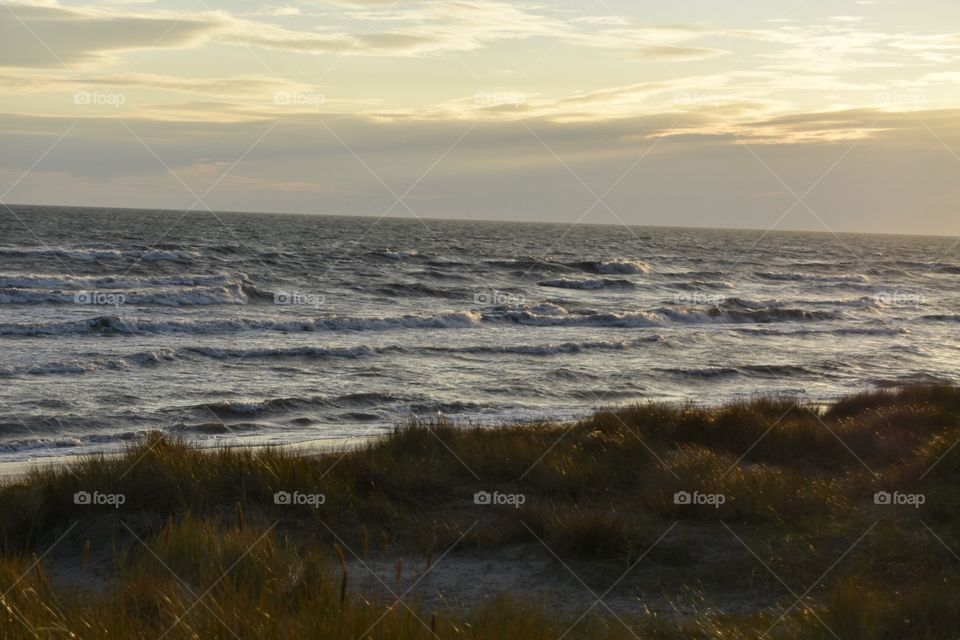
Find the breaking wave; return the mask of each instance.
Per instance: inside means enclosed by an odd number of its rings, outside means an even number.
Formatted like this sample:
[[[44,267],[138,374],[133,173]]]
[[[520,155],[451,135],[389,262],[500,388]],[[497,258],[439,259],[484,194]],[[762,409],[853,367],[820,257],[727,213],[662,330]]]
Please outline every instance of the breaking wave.
[[[514,324],[545,327],[595,327],[626,328],[659,327],[678,324],[805,322],[835,319],[840,316],[835,312],[790,308],[730,309],[659,308],[654,310],[614,312],[596,311],[572,312],[558,305],[545,304],[532,307],[500,308],[485,312],[477,311],[450,312],[433,315],[413,315],[362,317],[329,317],[294,319],[257,319],[239,318],[212,320],[150,320],[135,316],[105,315],[74,321],[58,321],[39,323],[0,323],[0,335],[45,336],[88,333],[93,334],[218,334],[250,331],[299,332],[345,331],[350,332],[416,329],[457,329],[474,328],[487,324]]]

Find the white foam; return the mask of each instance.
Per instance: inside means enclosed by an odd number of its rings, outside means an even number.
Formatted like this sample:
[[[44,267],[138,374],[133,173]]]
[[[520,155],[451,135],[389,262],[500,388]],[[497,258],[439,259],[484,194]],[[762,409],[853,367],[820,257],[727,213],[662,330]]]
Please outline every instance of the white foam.
[[[0,255],[19,256],[49,256],[87,261],[132,259],[150,262],[167,261],[188,261],[202,256],[199,252],[184,250],[130,249],[126,250],[63,246],[17,247],[5,246],[0,248]]]
[[[177,275],[142,278],[125,274],[93,276],[78,276],[62,274],[16,274],[0,274],[0,288],[84,290],[82,289],[120,289],[150,287],[183,286],[204,286],[219,287],[240,284],[246,279],[243,273],[224,273],[205,275]]]
[[[647,274],[652,272],[652,267],[648,264],[640,260],[618,259],[613,260],[603,260],[592,263],[592,267],[597,273],[606,274]]]
[[[99,290],[98,293],[108,293],[117,300],[116,305],[132,304],[137,305],[187,306],[194,305],[240,305],[248,303],[248,297],[240,284],[232,284],[222,287],[198,287],[134,290]],[[9,304],[79,304],[75,291],[31,289],[6,288],[0,291],[0,305]]]

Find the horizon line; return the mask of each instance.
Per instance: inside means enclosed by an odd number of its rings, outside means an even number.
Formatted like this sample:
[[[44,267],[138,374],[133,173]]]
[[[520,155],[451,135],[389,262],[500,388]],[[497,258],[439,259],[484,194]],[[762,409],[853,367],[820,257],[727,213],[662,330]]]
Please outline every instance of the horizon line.
[[[651,225],[616,223],[567,222],[551,220],[503,220],[483,218],[448,218],[425,216],[403,216],[356,214],[313,213],[281,211],[250,211],[227,209],[214,210],[208,209],[188,210],[148,207],[85,205],[71,205],[36,203],[0,203],[9,209],[16,207],[36,207],[58,209],[69,209],[154,212],[181,214],[269,215],[326,218],[350,218],[364,220],[396,220],[450,222],[477,222],[501,224],[530,225],[555,225],[591,227],[623,227],[629,229],[673,229],[719,231],[734,231],[764,233],[781,233],[836,236],[840,235],[960,239],[960,235],[921,233],[900,233],[865,231],[835,231],[830,229],[818,230],[787,228],[720,227],[680,225]]]

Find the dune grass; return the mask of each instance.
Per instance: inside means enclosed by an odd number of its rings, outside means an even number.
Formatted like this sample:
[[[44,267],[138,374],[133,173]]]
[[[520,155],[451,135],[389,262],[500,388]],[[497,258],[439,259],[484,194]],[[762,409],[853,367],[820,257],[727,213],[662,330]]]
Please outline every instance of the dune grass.
[[[650,403],[600,412],[579,422],[484,429],[416,422],[354,450],[316,456],[277,449],[199,449],[156,433],[120,456],[87,457],[66,467],[37,471],[0,491],[0,636],[4,638],[263,638],[299,636],[333,638],[643,638],[846,638],[954,638],[960,623],[960,445],[960,388],[941,386],[867,392],[823,408],[786,399],[762,398],[714,408]],[[634,604],[612,613],[600,605],[578,618],[597,599],[585,591],[577,611],[507,592],[466,606],[435,599],[419,603],[417,595],[396,602],[412,557],[429,569],[451,554],[477,553],[494,566],[504,549],[518,547],[548,553],[560,576],[567,566],[588,572],[599,596],[608,590]],[[371,592],[362,570],[370,559],[397,563],[397,583],[385,580]],[[703,595],[703,607],[669,613],[646,602],[669,601],[692,589]],[[122,504],[76,504],[75,494],[122,495]],[[276,494],[323,497],[321,503],[277,504]],[[476,504],[476,494],[498,496],[503,504]],[[733,607],[717,606],[725,594],[741,594]]]

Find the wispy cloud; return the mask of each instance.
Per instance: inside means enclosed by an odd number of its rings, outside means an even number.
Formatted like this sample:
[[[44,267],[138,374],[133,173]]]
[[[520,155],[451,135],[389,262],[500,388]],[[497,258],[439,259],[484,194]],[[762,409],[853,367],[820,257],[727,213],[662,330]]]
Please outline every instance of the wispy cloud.
[[[84,8],[78,9],[49,4],[39,5],[6,3],[0,9],[0,31],[4,34],[0,44],[0,66],[11,67],[91,66],[108,61],[111,53],[147,48],[179,48],[199,45],[217,31],[225,27],[225,20],[213,14],[182,14],[162,11],[143,16],[114,9],[108,10]]]
[[[452,200],[489,177],[491,186],[544,209],[569,207],[579,196],[560,184],[555,171],[567,171],[529,133],[534,131],[582,174],[618,174],[643,145],[659,139],[655,175],[667,184],[679,184],[678,172],[704,172],[698,193],[685,193],[681,201],[695,210],[711,204],[710,192],[748,211],[726,182],[739,180],[758,202],[773,190],[742,148],[744,142],[774,156],[794,152],[814,174],[821,159],[829,165],[835,147],[859,141],[877,157],[893,149],[890,166],[931,168],[944,181],[956,159],[943,148],[960,144],[957,126],[960,35],[947,5],[941,17],[916,15],[889,3],[855,3],[831,15],[816,16],[800,7],[792,14],[757,1],[733,11],[700,11],[669,5],[642,8],[628,3],[571,3],[559,0],[291,0],[178,7],[170,0],[119,0],[95,3],[19,0],[0,4],[0,169],[15,172],[39,140],[74,120],[82,123],[39,171],[79,200],[90,199],[103,184],[118,198],[149,194],[157,206],[167,206],[155,158],[144,158],[118,120],[136,125],[175,170],[200,181],[263,127],[278,123],[259,148],[271,161],[250,160],[229,185],[240,201],[260,202],[290,192],[287,209],[301,210],[320,195],[340,212],[377,209],[366,170],[329,135],[329,125],[381,174],[400,183],[437,147],[441,152],[469,126],[479,127],[435,175]],[[891,182],[894,175],[864,162],[858,175]],[[955,190],[936,182],[937,198],[921,193],[931,211]],[[850,205],[849,196],[838,189],[834,197]],[[105,105],[75,95],[105,97]],[[889,197],[904,206],[905,194]]]

